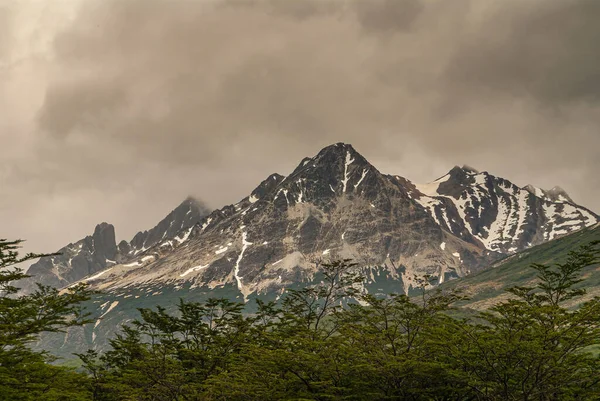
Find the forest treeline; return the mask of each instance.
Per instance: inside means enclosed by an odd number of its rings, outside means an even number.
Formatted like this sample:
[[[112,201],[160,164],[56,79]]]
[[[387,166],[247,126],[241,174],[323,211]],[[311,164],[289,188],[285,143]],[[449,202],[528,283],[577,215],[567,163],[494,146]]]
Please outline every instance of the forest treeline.
[[[34,295],[18,296],[10,283],[25,276],[19,269],[5,269],[37,255],[18,256],[19,241],[0,241],[0,389],[1,400],[170,400],[599,400],[600,396],[600,298],[577,302],[586,292],[578,286],[584,268],[598,262],[600,246],[596,241],[571,252],[566,262],[553,265],[534,264],[538,279],[531,287],[515,287],[507,290],[508,298],[487,310],[465,318],[452,306],[464,297],[457,291],[428,290],[428,277],[417,280],[421,295],[417,297],[393,294],[382,299],[360,292],[362,278],[354,262],[342,260],[320,265],[323,280],[317,285],[287,292],[279,303],[258,302],[256,314],[244,314],[244,305],[223,299],[211,299],[204,303],[180,301],[176,313],[168,313],[164,308],[140,309],[140,319],[123,328],[110,342],[111,349],[102,354],[92,351],[79,355],[84,368],[77,370],[54,365],[50,354],[31,350],[31,345],[43,331],[59,331],[89,322],[81,303],[93,295],[82,285],[63,293],[42,285]],[[566,307],[577,303],[575,310]]]

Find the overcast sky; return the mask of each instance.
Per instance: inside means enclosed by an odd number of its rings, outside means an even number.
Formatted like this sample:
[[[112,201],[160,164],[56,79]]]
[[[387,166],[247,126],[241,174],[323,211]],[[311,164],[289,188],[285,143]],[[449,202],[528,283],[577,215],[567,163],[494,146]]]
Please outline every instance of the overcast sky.
[[[129,239],[139,230],[149,228],[191,194],[215,208],[238,201],[273,171],[287,175],[303,157],[315,155],[322,147],[339,141],[350,143],[382,172],[401,175],[419,183],[433,180],[456,165],[467,164],[523,185],[530,183],[545,189],[560,184],[575,201],[600,213],[600,51],[600,0],[493,0],[175,0],[0,0],[0,237],[28,239],[27,250],[51,251],[91,233],[96,223],[106,221],[116,225],[118,239]]]

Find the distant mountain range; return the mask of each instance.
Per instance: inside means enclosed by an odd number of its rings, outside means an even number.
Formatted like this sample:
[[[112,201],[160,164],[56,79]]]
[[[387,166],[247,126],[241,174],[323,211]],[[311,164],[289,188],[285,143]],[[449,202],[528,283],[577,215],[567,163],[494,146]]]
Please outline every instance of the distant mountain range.
[[[114,265],[127,262],[145,251],[158,245],[172,249],[186,240],[192,227],[210,212],[199,201],[188,198],[154,227],[150,231],[138,232],[130,242],[122,241],[117,245],[115,238],[115,229],[113,225],[105,223],[97,225],[93,234],[66,246],[56,252],[60,255],[42,258],[28,268],[27,273],[34,277],[20,281],[17,286],[26,292],[32,291],[38,282],[58,288],[62,288]]]
[[[598,215],[576,203],[559,187],[546,191],[530,186],[521,188],[507,180],[469,167],[455,167],[442,177],[428,184],[415,184],[402,176],[382,174],[350,145],[339,143],[324,148],[314,157],[304,159],[289,176],[271,174],[240,202],[210,212],[197,201],[187,199],[154,228],[138,234],[129,242],[115,243],[114,227],[105,223],[98,226],[93,235],[59,250],[63,255],[43,258],[27,271],[33,276],[22,285],[30,289],[36,280],[62,287],[83,281],[105,293],[96,300],[98,320],[93,328],[82,329],[76,342],[99,345],[97,338],[106,337],[120,324],[135,317],[137,307],[170,304],[180,297],[200,300],[210,296],[246,300],[256,297],[275,300],[287,288],[302,286],[313,281],[319,261],[338,258],[350,258],[361,265],[366,276],[365,291],[377,294],[393,292],[408,293],[412,287],[415,275],[432,274],[439,284],[474,273],[507,256],[600,222]],[[55,337],[54,348],[67,340]]]

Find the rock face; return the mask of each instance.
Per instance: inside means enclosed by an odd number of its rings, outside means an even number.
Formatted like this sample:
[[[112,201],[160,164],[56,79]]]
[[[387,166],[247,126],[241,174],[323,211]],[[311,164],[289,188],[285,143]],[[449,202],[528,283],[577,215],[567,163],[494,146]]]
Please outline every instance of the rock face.
[[[118,253],[115,241],[115,231],[113,226],[105,222],[95,227],[94,234],[59,250],[60,255],[42,258],[28,269],[27,273],[33,277],[19,282],[16,286],[27,292],[34,290],[36,282],[60,288],[104,269],[111,263],[115,265]]]
[[[153,247],[162,242],[163,246],[173,249],[183,239],[177,236],[194,226],[202,217],[208,214],[208,210],[197,201],[189,197],[155,227],[148,231],[138,233],[130,242],[122,241],[117,247],[114,226],[106,223],[99,224],[95,229],[93,234],[75,243],[70,244],[57,251],[60,255],[42,258],[31,266],[26,272],[33,277],[18,282],[17,286],[25,293],[30,292],[36,288],[36,283],[41,283],[58,288],[65,287],[86,277],[92,276],[108,267],[121,263],[125,263],[147,248]]]
[[[313,158],[305,158],[288,177],[275,174],[268,177],[247,197],[237,203],[214,211],[199,222],[192,230],[180,231],[182,246],[171,251],[155,244],[153,248],[136,242],[138,257],[133,263],[116,266],[90,283],[108,291],[151,284],[180,286],[188,283],[194,287],[215,288],[233,284],[246,300],[251,295],[281,292],[285,287],[312,280],[318,261],[332,258],[350,258],[363,266],[370,283],[378,287],[375,272],[385,271],[386,282],[395,281],[394,291],[409,292],[415,274],[432,274],[439,283],[478,270],[493,260],[597,222],[599,217],[583,207],[575,205],[562,190],[542,191],[537,195],[527,188],[520,188],[508,181],[468,167],[455,167],[448,174],[429,184],[419,185],[401,177],[382,174],[349,145],[340,143],[324,148]]]
[[[171,249],[177,244],[182,242],[189,233],[190,229],[203,217],[210,211],[200,204],[194,198],[188,198],[168,215],[156,226],[150,230],[137,233],[132,240],[128,243],[129,247],[124,244],[120,247],[127,250],[127,253],[134,256],[155,246],[167,247]]]
[[[464,275],[471,269],[479,268],[492,257],[485,249],[446,232],[427,211],[410,194],[405,182],[394,177],[382,174],[349,145],[338,144],[324,148],[316,157],[304,159],[289,176],[271,175],[248,196],[236,204],[214,211],[199,223],[182,246],[172,252],[165,252],[158,247],[142,252],[136,262],[115,267],[92,283],[99,288],[111,290],[151,283],[176,285],[188,282],[197,287],[213,288],[233,284],[246,299],[249,295],[277,292],[300,281],[305,282],[312,279],[317,261],[332,258],[350,258],[364,266],[369,276],[383,268],[396,283],[397,291],[408,292],[415,273],[428,273],[439,277],[439,281]]]
[[[411,193],[443,229],[466,241],[503,254],[511,254],[593,224],[598,221],[598,216],[589,210],[574,203],[564,190],[558,187],[546,191],[530,186],[520,188],[509,181],[484,172],[480,173],[469,168],[454,167],[448,174],[429,184],[415,186]]]
[[[466,167],[455,167],[447,174],[430,184],[415,184],[403,177],[382,174],[350,145],[339,143],[322,149],[315,157],[303,159],[290,175],[271,174],[241,201],[206,214],[189,199],[151,230],[137,234],[131,242],[114,247],[114,229],[98,229],[98,239],[87,237],[102,246],[82,245],[83,256],[78,256],[79,243],[67,247],[61,259],[40,261],[32,270],[47,272],[60,285],[81,280],[104,293],[93,301],[98,319],[94,325],[68,334],[81,350],[91,346],[101,349],[120,324],[136,318],[140,307],[173,306],[180,297],[200,301],[210,297],[224,297],[241,301],[257,297],[276,300],[286,288],[296,288],[316,280],[317,263],[332,258],[350,258],[360,265],[366,278],[364,290],[374,294],[411,293],[415,275],[431,274],[439,284],[481,269],[499,258],[598,222],[598,216],[575,203],[560,189],[545,191],[531,187],[521,188],[504,179]],[[71,343],[59,336],[45,342],[44,348],[67,352]],[[76,268],[75,256],[91,261]]]

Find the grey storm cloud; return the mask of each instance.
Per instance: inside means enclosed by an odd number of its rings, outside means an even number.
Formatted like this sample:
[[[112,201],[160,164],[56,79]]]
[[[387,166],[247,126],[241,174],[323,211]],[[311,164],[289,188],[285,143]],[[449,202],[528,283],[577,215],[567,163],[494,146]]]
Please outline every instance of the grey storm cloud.
[[[526,1],[514,8],[498,10],[494,18],[486,22],[486,27],[494,34],[473,36],[463,44],[452,58],[445,78],[479,88],[487,88],[519,97],[530,96],[545,105],[559,107],[565,103],[588,101],[597,102],[600,98],[600,55],[596,44],[600,42],[600,27],[596,22],[600,12],[600,2],[593,0],[547,2],[540,8],[536,2]]]
[[[41,238],[66,218],[60,214],[69,211],[74,222],[52,240],[55,247],[91,230],[92,223],[110,219],[125,238],[152,224],[189,193],[216,207],[239,200],[271,172],[289,173],[300,159],[333,142],[350,142],[382,171],[420,181],[432,180],[457,164],[469,164],[523,185],[530,183],[543,187],[561,185],[578,203],[600,211],[597,150],[600,144],[600,53],[595,50],[600,39],[600,6],[597,1],[493,0],[216,0],[212,1],[120,0],[86,0],[73,13],[73,17],[47,35],[47,57],[28,73],[44,77],[36,99],[22,134],[28,140],[14,150],[0,177],[14,188],[0,213],[9,229],[25,222],[22,233],[49,247]],[[23,101],[31,94],[13,86],[4,91]]]

